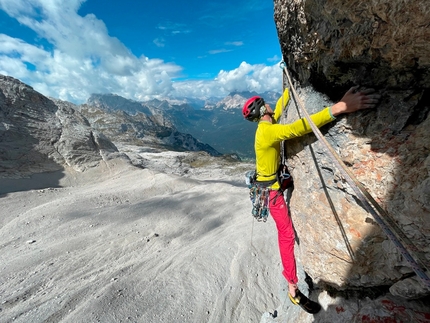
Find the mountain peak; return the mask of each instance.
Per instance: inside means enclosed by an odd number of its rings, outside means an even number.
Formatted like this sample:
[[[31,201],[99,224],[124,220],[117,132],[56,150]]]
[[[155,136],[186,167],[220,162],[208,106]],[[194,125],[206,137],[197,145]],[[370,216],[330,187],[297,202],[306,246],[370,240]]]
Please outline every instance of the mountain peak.
[[[260,95],[257,92],[253,91],[240,91],[236,90],[231,92],[230,92],[228,96],[237,96],[235,95],[241,96],[247,98],[245,97],[250,97]]]
[[[93,94],[88,98],[87,103],[89,105],[95,106],[101,109],[109,111],[117,111],[119,110],[124,111],[130,114],[135,114],[139,112],[143,113],[147,115],[152,115],[149,109],[141,103],[130,99],[125,98],[116,94],[108,93],[106,94]]]

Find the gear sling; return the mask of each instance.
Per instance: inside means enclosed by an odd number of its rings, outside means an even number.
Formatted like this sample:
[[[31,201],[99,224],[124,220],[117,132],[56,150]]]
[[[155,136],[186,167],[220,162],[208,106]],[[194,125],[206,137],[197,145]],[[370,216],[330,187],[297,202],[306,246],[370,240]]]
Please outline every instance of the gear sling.
[[[260,222],[266,222],[268,216],[270,197],[270,187],[277,181],[279,185],[278,193],[275,197],[273,203],[275,203],[277,196],[283,195],[284,191],[293,186],[293,180],[283,157],[276,173],[269,175],[259,175],[265,177],[269,177],[276,174],[276,179],[265,181],[257,181],[257,171],[248,171],[245,176],[246,178],[246,183],[249,189],[249,196],[252,203],[252,215]]]

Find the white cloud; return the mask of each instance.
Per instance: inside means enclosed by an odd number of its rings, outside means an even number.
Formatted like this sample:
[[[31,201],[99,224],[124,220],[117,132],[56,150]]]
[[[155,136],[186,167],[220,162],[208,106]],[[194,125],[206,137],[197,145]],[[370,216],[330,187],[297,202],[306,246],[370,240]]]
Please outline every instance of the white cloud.
[[[226,42],[225,45],[239,46],[243,46],[244,42],[243,44],[243,41],[235,41],[231,42]]]
[[[153,40],[153,43],[158,47],[165,47],[165,39],[163,38],[157,38]]]
[[[208,53],[212,55],[229,52],[233,51],[233,49],[221,48],[222,49],[209,50]],[[230,46],[238,47],[243,46],[243,42],[241,41],[237,41],[233,42],[226,42],[225,45]]]
[[[230,52],[233,50],[225,49],[218,49],[216,50],[211,50],[207,52],[212,55],[223,53]]]
[[[251,65],[243,61],[237,69],[230,71],[220,71],[216,79],[216,81],[229,91],[238,90],[247,90],[261,92],[268,90],[273,90],[282,85],[282,72],[278,65],[268,66],[261,64]]]
[[[116,38],[110,36],[104,23],[93,15],[79,16],[77,11],[84,0],[13,0],[0,0],[0,8],[16,19],[22,24],[34,30],[42,39],[46,39],[52,49],[27,43],[23,40],[0,34],[0,73],[18,78],[32,86],[42,94],[77,103],[85,102],[91,93],[114,93],[134,100],[143,100],[155,97],[177,96],[223,96],[234,90],[249,90],[262,91],[275,89],[281,85],[282,73],[278,66],[250,65],[244,62],[236,69],[229,71],[220,71],[215,80],[203,81],[188,81],[174,82],[180,75],[182,68],[174,63],[167,63],[160,59],[150,59],[144,56],[138,57],[134,56],[127,47]],[[170,25],[166,27],[158,27],[172,29],[179,26]],[[232,42],[231,45],[240,46],[242,42]]]
[[[22,24],[32,29],[52,44],[55,49],[51,51],[26,43],[22,40],[0,34],[0,69],[1,73],[16,77],[30,84],[37,90],[46,95],[56,97],[74,102],[84,102],[91,93],[99,93],[112,92],[136,99],[144,95],[157,95],[169,93],[172,89],[171,78],[177,76],[182,68],[172,63],[166,63],[159,59],[149,59],[143,56],[137,59],[117,38],[109,36],[105,24],[93,15],[80,16],[76,13],[82,1],[41,0],[29,2],[22,0],[9,1],[0,0],[0,8],[15,18]],[[36,66],[36,71],[27,69],[26,63]]]
[[[173,23],[169,21],[166,22],[158,24],[157,28],[164,31],[168,31],[172,34],[186,34],[191,33],[191,31],[187,26],[187,25],[180,23]]]
[[[228,71],[221,70],[216,78],[210,81],[194,81],[173,83],[176,95],[183,96],[194,96],[199,97],[218,96],[222,96],[234,91],[254,91],[259,92],[279,90],[282,93],[282,71],[278,64],[272,66],[268,66],[261,64],[255,65],[251,65],[243,61],[238,68]]]
[[[281,60],[281,58],[277,55],[272,56],[274,57],[268,58],[269,63],[270,62],[280,62]]]

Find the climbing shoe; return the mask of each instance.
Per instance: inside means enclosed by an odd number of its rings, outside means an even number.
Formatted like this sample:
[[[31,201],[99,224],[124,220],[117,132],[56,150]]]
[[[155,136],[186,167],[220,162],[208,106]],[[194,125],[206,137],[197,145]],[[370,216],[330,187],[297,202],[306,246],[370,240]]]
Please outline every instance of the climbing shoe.
[[[315,314],[319,312],[321,309],[321,305],[316,302],[313,301],[308,298],[297,289],[296,291],[296,295],[294,298],[289,292],[288,295],[292,303],[296,305],[299,305],[302,309],[311,314]]]

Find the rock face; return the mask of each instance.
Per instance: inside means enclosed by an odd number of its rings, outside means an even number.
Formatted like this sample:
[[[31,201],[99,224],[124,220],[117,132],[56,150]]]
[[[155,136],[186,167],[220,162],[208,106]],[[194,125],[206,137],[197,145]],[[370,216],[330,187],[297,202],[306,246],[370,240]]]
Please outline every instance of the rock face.
[[[322,87],[331,92],[337,87],[355,83],[387,89],[420,90],[428,89],[430,78],[429,68],[430,64],[430,57],[428,53],[430,36],[429,21],[430,9],[426,0],[402,1],[376,0],[359,2],[355,1],[326,0],[275,0],[275,18],[280,42],[285,59],[291,69],[302,83],[310,82],[318,88]]]
[[[68,166],[78,171],[83,171],[89,167],[97,166],[102,160],[120,156],[116,148],[104,135],[93,130],[86,119],[78,112],[66,105],[60,106],[34,90],[29,86],[11,77],[0,75],[0,177],[16,178],[28,176],[32,174],[59,170]]]
[[[324,127],[322,131],[347,166],[370,193],[390,215],[422,254],[428,265],[430,257],[430,126],[429,113],[430,83],[430,8],[426,0],[408,1],[390,1],[380,0],[359,2],[355,1],[275,0],[275,19],[282,51],[290,73],[297,83],[301,97],[309,113],[315,112],[341,98],[345,90],[354,84],[375,88],[383,97],[376,111],[365,111],[341,117],[335,122]],[[430,293],[421,280],[417,279],[410,265],[373,219],[360,205],[353,191],[343,179],[329,157],[327,151],[313,134],[287,142],[287,152],[295,181],[295,188],[291,197],[291,209],[299,242],[298,255],[306,271],[316,283],[333,287],[338,290],[359,288],[390,287],[391,294],[409,298],[420,298]],[[292,103],[288,111],[288,122],[300,116]],[[312,88],[324,94],[316,93]]]

